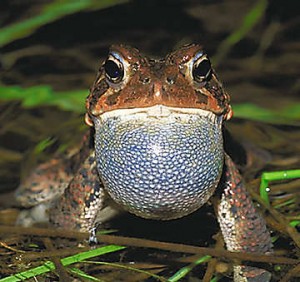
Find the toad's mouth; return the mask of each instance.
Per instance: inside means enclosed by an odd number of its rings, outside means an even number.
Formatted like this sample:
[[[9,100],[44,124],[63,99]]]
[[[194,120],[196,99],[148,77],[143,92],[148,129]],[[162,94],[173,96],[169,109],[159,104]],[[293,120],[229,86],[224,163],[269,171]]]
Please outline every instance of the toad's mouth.
[[[223,161],[222,117],[205,110],[188,108],[175,108],[158,105],[149,108],[129,109],[123,109],[107,112],[94,119],[95,129],[95,147],[98,171],[105,188],[110,196],[125,209],[141,217],[165,220],[182,217],[196,210],[207,201],[214,191],[222,173]]]
[[[170,121],[173,119],[182,119],[189,118],[189,115],[195,115],[203,117],[209,119],[213,123],[219,126],[223,125],[222,124],[222,116],[217,115],[212,112],[206,110],[194,108],[186,108],[170,107],[162,105],[157,105],[149,107],[143,108],[126,109],[122,109],[106,112],[97,117],[100,121],[104,122],[106,119],[113,118],[119,118],[123,121],[133,119],[141,119],[154,118],[163,120],[166,118]]]

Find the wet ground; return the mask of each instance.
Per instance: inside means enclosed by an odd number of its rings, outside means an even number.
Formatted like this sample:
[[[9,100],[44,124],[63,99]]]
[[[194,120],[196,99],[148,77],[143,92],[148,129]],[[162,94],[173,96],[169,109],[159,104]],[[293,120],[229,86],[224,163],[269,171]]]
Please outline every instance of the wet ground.
[[[200,42],[211,56],[216,69],[232,99],[232,104],[252,103],[260,107],[282,113],[282,109],[300,104],[299,87],[299,45],[296,36],[299,31],[299,19],[292,1],[283,7],[281,0],[269,3],[262,19],[236,44],[227,50],[223,40],[241,25],[246,15],[253,6],[253,1],[214,1],[145,1],[131,1],[101,10],[89,10],[64,17],[42,27],[30,35],[0,48],[0,84],[27,87],[38,85],[50,85],[56,91],[89,89],[101,60],[107,53],[108,45],[121,42],[135,46],[144,52],[156,56],[162,56],[180,45],[190,42]],[[0,202],[1,210],[0,219],[2,224],[12,224],[16,205],[13,198],[13,193],[22,178],[39,162],[47,160],[62,144],[73,145],[79,142],[85,127],[82,114],[45,105],[28,109],[23,108],[20,102],[0,101]],[[258,112],[247,113],[247,119],[235,117],[228,124],[228,128],[236,140],[255,148],[259,158],[242,172],[249,186],[256,193],[259,185],[258,179],[263,171],[286,170],[300,168],[300,123],[299,114],[295,113],[295,118],[282,121],[275,118],[267,122],[259,121]],[[118,230],[118,235],[195,245],[215,247],[215,235],[219,230],[211,206],[209,206],[189,217],[167,223],[147,221],[128,215],[123,215],[104,227]],[[267,222],[277,240],[274,245],[278,255],[299,259],[298,230],[294,239],[284,224],[291,220],[299,220],[299,179],[291,181],[276,182],[272,185],[271,202],[287,221],[276,221],[270,212],[265,213]],[[142,267],[167,278],[187,263],[189,255],[136,247],[105,257],[106,261],[129,263]],[[16,249],[30,252],[48,250],[46,240],[39,237],[0,233],[2,243],[0,263],[0,276],[18,272]],[[1,1],[0,14],[3,26],[18,20],[23,20],[34,14],[42,4],[38,1],[31,1],[26,4],[16,1]],[[109,267],[85,267],[90,274],[100,277],[101,281],[156,281],[146,275],[126,270],[110,271]],[[263,264],[274,273],[274,281],[298,281],[287,274],[295,265]],[[182,281],[201,281],[206,269],[206,265],[197,268]],[[57,248],[72,249],[75,243],[65,239],[57,241],[51,242]],[[36,145],[45,140],[51,145],[41,152]],[[40,263],[41,259],[31,260],[31,266]],[[49,281],[56,281],[55,275],[50,275]],[[231,281],[226,277],[219,281]],[[21,265],[26,268],[26,259]],[[242,116],[239,109],[238,116]]]

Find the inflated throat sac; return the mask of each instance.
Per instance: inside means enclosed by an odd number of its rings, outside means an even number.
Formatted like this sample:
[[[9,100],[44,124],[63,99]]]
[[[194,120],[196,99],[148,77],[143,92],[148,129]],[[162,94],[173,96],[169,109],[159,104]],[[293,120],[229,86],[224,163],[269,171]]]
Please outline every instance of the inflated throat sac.
[[[112,199],[128,211],[144,218],[160,219],[164,220],[178,218],[191,213],[207,202],[213,193],[219,181],[222,172],[224,153],[220,118],[208,112],[201,110],[188,110],[184,113],[176,111],[164,116],[152,115],[145,111],[141,112],[118,110],[114,113],[110,113],[94,120],[96,132],[95,145],[98,171],[105,188]]]

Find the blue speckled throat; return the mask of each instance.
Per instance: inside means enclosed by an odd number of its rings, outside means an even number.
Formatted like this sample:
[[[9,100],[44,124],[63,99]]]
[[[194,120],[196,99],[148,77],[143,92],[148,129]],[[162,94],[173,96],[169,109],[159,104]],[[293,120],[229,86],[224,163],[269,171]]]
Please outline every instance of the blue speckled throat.
[[[131,109],[124,109],[107,112],[94,119],[96,133],[95,144],[98,172],[109,195],[126,210],[144,218],[160,219],[164,220],[178,218],[191,213],[207,202],[213,193],[219,181],[222,171],[224,155],[221,124],[222,118],[210,112],[199,109],[173,108],[158,105],[149,108]]]

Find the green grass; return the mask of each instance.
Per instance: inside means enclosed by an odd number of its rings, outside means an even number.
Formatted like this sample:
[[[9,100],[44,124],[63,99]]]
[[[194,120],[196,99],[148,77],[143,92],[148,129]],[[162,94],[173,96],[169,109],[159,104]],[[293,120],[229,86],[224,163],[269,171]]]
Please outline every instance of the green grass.
[[[68,110],[80,113],[84,112],[85,100],[88,94],[88,90],[69,91],[63,92],[54,91],[50,86],[46,85],[40,85],[36,86],[25,88],[18,86],[0,86],[0,101],[21,101],[23,107],[28,108],[40,106],[45,105],[52,106],[56,106],[64,110]]]
[[[44,5],[39,7],[39,13],[32,16],[19,22],[13,23],[0,29],[0,48],[18,39],[23,38],[32,34],[39,28],[47,24],[71,14],[77,13],[81,11],[88,10],[103,9],[115,5],[122,3],[127,2],[126,0],[103,0],[99,1],[95,0],[56,0]]]
[[[80,113],[85,113],[85,99],[88,94],[88,90],[64,91],[54,91],[49,85],[40,85],[26,88],[18,86],[0,86],[0,101],[21,101],[23,107],[28,108],[43,106],[56,106],[62,109]],[[233,105],[234,117],[242,118],[266,122],[273,123],[292,124],[300,120],[300,104],[295,103],[291,103],[283,108],[278,110],[274,110],[257,106],[257,105],[250,103],[246,103],[242,104],[237,104]]]
[[[95,257],[114,252],[124,249],[126,247],[114,245],[109,245],[107,246],[101,247],[88,251],[84,252],[71,256],[61,259],[61,262],[63,266],[67,266],[76,263]],[[53,262],[49,261],[47,261],[42,265],[10,276],[2,279],[0,279],[0,282],[10,282],[23,281],[30,278],[55,270],[55,266]],[[87,274],[85,274],[85,275],[87,279]],[[94,281],[98,281],[100,280],[96,280]]]
[[[200,258],[194,262],[180,269],[173,275],[168,279],[168,282],[175,282],[179,281],[183,278],[195,267],[200,264],[207,262],[211,259],[211,256],[207,255]]]
[[[213,60],[215,65],[219,64],[232,48],[232,47],[246,37],[247,35],[262,18],[264,15],[268,4],[268,0],[258,0],[256,4],[249,11],[244,17],[240,25],[227,37],[220,43],[217,53]]]
[[[268,172],[264,172],[261,177],[260,190],[260,196],[269,207],[270,203],[270,202],[268,194],[269,189],[269,184],[271,181],[275,181],[291,179],[300,178],[300,169],[295,169],[297,170],[288,170],[280,171]]]
[[[270,182],[284,180],[300,178],[300,169],[297,169],[293,170],[276,171],[272,172],[264,172],[261,177],[260,190],[260,196],[267,206],[270,206],[270,201],[269,196],[268,194],[271,188],[270,187]],[[293,220],[289,222],[290,227],[295,227],[299,225],[300,224],[300,220]],[[290,200],[285,202],[280,205],[273,207],[275,208],[279,208],[285,205],[289,205],[295,201],[294,199],[290,199]]]

